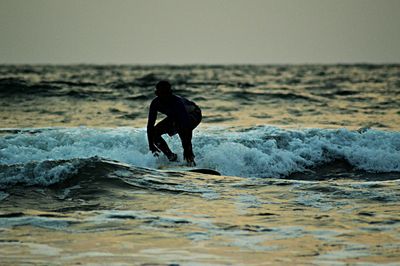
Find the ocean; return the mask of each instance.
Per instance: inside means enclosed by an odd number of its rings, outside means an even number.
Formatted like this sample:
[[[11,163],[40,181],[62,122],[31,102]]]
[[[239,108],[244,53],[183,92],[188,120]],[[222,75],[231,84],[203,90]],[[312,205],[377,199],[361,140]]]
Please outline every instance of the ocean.
[[[353,65],[113,65],[0,65],[0,265],[263,265],[400,265],[400,65],[381,65],[357,64]],[[154,97],[154,85],[165,78],[172,83],[174,92],[197,103],[203,111],[203,122],[195,129],[192,142],[197,167],[217,170],[221,176],[186,171],[178,136],[165,137],[172,150],[178,154],[178,162],[169,162],[164,156],[154,157],[148,150],[146,127],[149,104]]]

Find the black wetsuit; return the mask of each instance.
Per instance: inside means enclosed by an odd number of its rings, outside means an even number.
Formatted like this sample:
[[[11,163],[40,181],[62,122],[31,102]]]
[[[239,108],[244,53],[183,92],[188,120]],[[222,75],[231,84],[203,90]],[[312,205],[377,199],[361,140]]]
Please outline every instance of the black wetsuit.
[[[202,116],[200,108],[193,102],[185,98],[172,94],[168,98],[164,99],[157,97],[151,101],[148,119],[147,132],[150,150],[154,151],[153,144],[169,157],[172,153],[161,136],[162,135],[167,133],[172,136],[178,133],[181,139],[183,148],[185,152],[192,152],[192,146],[191,142],[192,136],[192,130],[197,127],[200,122],[201,122]],[[154,126],[156,121],[158,112],[165,114],[167,117]]]

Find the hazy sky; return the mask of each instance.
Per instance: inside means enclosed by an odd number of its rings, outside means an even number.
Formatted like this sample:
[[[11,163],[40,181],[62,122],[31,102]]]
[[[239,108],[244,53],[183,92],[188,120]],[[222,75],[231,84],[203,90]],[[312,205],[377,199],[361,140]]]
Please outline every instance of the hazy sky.
[[[400,0],[140,0],[0,0],[0,63],[123,63],[133,64],[236,63],[332,63],[369,62],[373,63],[388,62],[400,63]]]

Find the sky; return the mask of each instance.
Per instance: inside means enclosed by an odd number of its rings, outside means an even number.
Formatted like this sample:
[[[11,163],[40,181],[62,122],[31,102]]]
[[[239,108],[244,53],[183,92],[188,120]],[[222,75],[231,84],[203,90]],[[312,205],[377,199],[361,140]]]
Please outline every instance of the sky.
[[[0,0],[0,63],[61,64],[81,63],[110,64],[254,64],[349,63],[400,63],[400,0]]]

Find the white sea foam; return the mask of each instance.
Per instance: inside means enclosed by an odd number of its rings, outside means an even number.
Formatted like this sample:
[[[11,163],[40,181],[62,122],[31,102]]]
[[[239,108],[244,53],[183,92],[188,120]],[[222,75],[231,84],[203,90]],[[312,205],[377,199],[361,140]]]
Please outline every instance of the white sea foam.
[[[341,159],[346,160],[357,169],[373,172],[400,172],[400,133],[371,130],[361,133],[344,129],[334,130],[312,129],[300,131],[294,131],[284,130],[272,127],[262,127],[251,131],[222,134],[204,134],[197,137],[195,149],[199,164],[205,167],[213,167],[225,174],[230,175],[264,177],[276,177],[285,176],[291,173],[303,170],[307,168]]]
[[[196,131],[193,142],[198,167],[205,168],[213,168],[225,175],[230,175],[246,177],[282,177],[294,172],[302,171],[307,168],[341,159],[347,160],[355,168],[371,172],[400,172],[400,133],[370,130],[361,133],[344,129],[335,130],[313,129],[294,131],[265,126],[245,131],[228,131],[221,129]],[[58,160],[86,158],[97,156],[122,162],[137,166],[155,168],[166,161],[162,156],[156,158],[148,151],[148,147],[145,129],[122,128],[108,129],[78,128],[44,130],[34,134],[22,133],[0,137],[0,165],[20,164],[12,171],[0,171],[0,185],[20,183],[49,185],[57,182],[76,170],[77,165],[72,162],[67,162],[55,165],[45,163],[52,160]],[[181,155],[182,151],[179,138],[175,136],[171,138],[166,138],[174,151]]]

